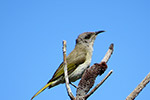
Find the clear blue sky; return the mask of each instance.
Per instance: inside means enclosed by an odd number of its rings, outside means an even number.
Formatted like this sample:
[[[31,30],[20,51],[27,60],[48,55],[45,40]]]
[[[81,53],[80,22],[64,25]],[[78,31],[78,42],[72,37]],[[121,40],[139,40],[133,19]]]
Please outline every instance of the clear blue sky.
[[[67,40],[67,54],[74,49],[75,40],[80,33],[90,31],[106,30],[106,32],[98,36],[95,42],[93,56],[91,64],[92,65],[97,62],[101,61],[111,43],[115,44],[114,52],[108,63],[108,68],[102,76],[97,78],[96,83],[100,82],[108,72],[112,69],[114,70],[113,74],[107,80],[88,100],[124,100],[130,93],[143,79],[150,71],[150,62],[149,64],[150,55],[150,0],[114,0],[110,1],[102,0],[77,0],[73,1],[67,0],[60,1],[56,0],[21,0],[1,0],[0,3],[0,73],[1,80],[0,85],[0,100],[29,100],[40,88],[44,86],[51,77],[62,61],[62,41]],[[64,83],[49,90],[47,89],[33,100],[69,100]],[[149,83],[135,100],[148,100],[150,97],[150,85]],[[74,95],[76,90],[72,88]],[[75,82],[76,86],[79,81]]]

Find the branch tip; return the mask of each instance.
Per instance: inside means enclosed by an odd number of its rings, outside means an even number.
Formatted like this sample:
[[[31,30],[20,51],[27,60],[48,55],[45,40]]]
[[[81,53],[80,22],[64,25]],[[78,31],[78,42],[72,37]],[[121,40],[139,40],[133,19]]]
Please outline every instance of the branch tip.
[[[114,44],[112,43],[109,48],[109,49],[113,50],[114,48]]]

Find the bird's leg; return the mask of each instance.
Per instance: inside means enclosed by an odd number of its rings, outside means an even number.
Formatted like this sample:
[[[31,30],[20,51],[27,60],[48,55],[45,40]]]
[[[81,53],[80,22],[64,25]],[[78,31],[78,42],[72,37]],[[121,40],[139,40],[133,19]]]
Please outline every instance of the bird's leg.
[[[73,87],[77,88],[77,86],[70,82],[70,83]]]

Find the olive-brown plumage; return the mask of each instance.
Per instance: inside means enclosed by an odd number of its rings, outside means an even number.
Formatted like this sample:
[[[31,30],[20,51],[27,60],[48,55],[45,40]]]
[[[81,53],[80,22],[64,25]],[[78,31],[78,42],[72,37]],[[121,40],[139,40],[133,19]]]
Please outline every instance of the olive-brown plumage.
[[[67,67],[69,79],[70,82],[73,82],[81,78],[81,77],[83,73],[90,65],[92,56],[93,48],[94,41],[97,35],[100,33],[105,32],[103,31],[99,31],[95,32],[87,32],[80,34],[76,40],[76,44],[74,50],[68,55],[66,59],[67,61]],[[65,82],[64,75],[64,67],[62,62],[56,71],[53,76],[44,87],[37,92],[31,99],[31,100],[36,96],[47,88],[49,87],[50,88],[55,86],[61,83],[64,83]]]

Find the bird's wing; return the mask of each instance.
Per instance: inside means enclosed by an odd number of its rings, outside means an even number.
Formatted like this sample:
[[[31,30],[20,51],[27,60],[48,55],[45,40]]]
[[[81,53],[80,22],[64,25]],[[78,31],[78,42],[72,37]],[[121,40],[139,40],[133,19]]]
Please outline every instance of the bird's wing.
[[[84,52],[79,53],[81,54],[77,53],[75,55],[72,51],[68,56],[67,59],[67,65],[68,75],[74,71],[77,67],[78,65],[84,63],[86,59],[86,53]],[[59,67],[54,74],[52,78],[48,83],[55,80],[59,78],[59,77],[64,75],[64,69],[63,62],[62,62]]]

